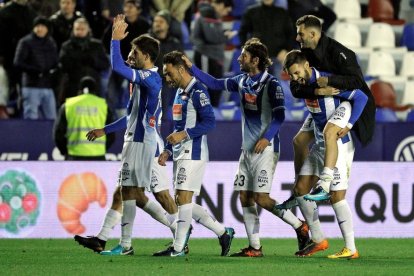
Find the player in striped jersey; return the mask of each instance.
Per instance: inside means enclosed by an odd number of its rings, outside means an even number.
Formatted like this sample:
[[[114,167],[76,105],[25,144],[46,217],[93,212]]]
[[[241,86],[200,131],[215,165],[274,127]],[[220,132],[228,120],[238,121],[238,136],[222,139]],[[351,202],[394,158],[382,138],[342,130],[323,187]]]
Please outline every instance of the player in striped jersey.
[[[173,246],[164,251],[159,252],[157,256],[169,256],[173,257],[184,256],[184,246],[188,242],[191,220],[195,212],[202,213],[195,210],[198,205],[192,204],[192,198],[193,194],[198,195],[200,190],[206,163],[208,159],[207,133],[215,127],[215,119],[208,92],[198,81],[189,74],[188,69],[181,58],[183,54],[182,52],[174,51],[164,56],[163,63],[163,73],[168,84],[173,87],[178,88],[175,97],[173,108],[174,132],[167,137],[167,144],[164,151],[159,155],[159,165],[164,166],[167,159],[172,153],[174,162],[174,186],[176,194],[176,202],[178,206],[178,216],[176,232]],[[222,256],[226,256],[230,248],[234,232],[232,228],[221,228],[219,240],[222,247]],[[220,224],[216,223],[216,230],[219,230]]]
[[[119,245],[109,252],[101,252],[101,254],[111,254],[124,255],[134,253],[131,244],[132,228],[135,217],[137,201],[140,205],[148,200],[145,194],[145,187],[150,183],[152,167],[157,145],[156,138],[157,133],[156,126],[160,107],[160,93],[162,82],[154,63],[159,53],[159,41],[147,35],[142,35],[136,38],[131,42],[132,46],[128,59],[134,64],[135,69],[128,66],[124,63],[120,51],[120,41],[126,37],[128,25],[125,21],[124,15],[118,15],[114,20],[111,47],[111,64],[114,71],[131,81],[134,85],[127,108],[127,114],[117,121],[105,127],[103,134],[118,131],[126,128],[122,153],[121,168],[119,172],[118,184],[122,187],[121,191],[123,203],[122,225],[122,237]],[[92,132],[88,138],[93,140],[103,133]]]
[[[307,223],[301,221],[289,210],[279,210],[275,208],[277,202],[269,196],[271,189],[274,173],[279,156],[279,129],[284,119],[284,95],[278,80],[266,71],[270,63],[266,46],[257,39],[252,39],[246,42],[238,59],[241,69],[244,73],[232,78],[216,79],[197,68],[185,57],[186,62],[196,77],[213,90],[223,89],[240,94],[242,115],[242,151],[239,163],[239,167],[234,184],[235,190],[240,192],[240,199],[243,211],[243,218],[249,242],[249,246],[231,256],[252,257],[263,257],[259,234],[260,224],[256,204],[272,213],[293,227],[296,231],[298,237],[299,249],[303,249],[309,239]]]
[[[338,157],[336,162],[333,180],[330,184],[331,196],[330,200],[336,215],[341,232],[345,241],[345,247],[336,254],[327,257],[332,258],[358,258],[359,255],[355,245],[351,210],[345,198],[346,191],[348,187],[349,174],[355,149],[349,130],[360,116],[368,100],[367,94],[358,89],[350,91],[341,90],[339,95],[319,97],[313,100],[306,100],[306,104],[314,122],[314,128],[315,144],[312,148],[301,169],[294,189],[294,193],[302,213],[309,225],[312,235],[312,240],[304,249],[297,252],[296,256],[309,256],[328,248],[328,243],[321,230],[318,216],[316,203],[312,201],[306,201],[306,196],[319,179],[324,167],[324,159],[326,148],[326,143],[324,139],[324,129],[328,124],[339,129],[334,133],[339,133],[337,142],[338,152]],[[300,51],[294,50],[288,53],[284,62],[284,68],[288,73],[291,79],[302,84],[313,84],[320,76],[329,76],[329,73],[321,72],[310,66],[306,56]]]

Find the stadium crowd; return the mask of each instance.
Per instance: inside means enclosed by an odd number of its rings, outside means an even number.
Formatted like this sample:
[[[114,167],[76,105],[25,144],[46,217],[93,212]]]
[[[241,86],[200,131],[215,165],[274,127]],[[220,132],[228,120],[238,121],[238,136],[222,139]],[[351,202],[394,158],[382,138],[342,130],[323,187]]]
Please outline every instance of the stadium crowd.
[[[92,76],[99,84],[99,95],[107,100],[115,120],[123,114],[128,98],[128,83],[109,68],[109,50],[113,16],[123,12],[128,23],[129,36],[121,45],[123,57],[126,61],[130,40],[142,34],[147,33],[161,41],[161,51],[156,63],[160,71],[162,56],[172,50],[184,50],[194,61],[197,66],[215,77],[232,76],[240,72],[237,60],[241,47],[247,39],[253,36],[260,38],[268,48],[273,64],[270,70],[282,83],[286,97],[286,120],[302,121],[306,114],[303,102],[291,96],[288,77],[282,73],[281,63],[288,51],[298,47],[294,38],[296,34],[294,23],[303,14],[313,14],[323,19],[323,31],[332,33],[336,26],[345,20],[335,13],[334,1],[274,1],[270,0],[208,1],[203,0],[185,1],[138,0],[96,1],[56,0],[51,1],[31,0],[0,1],[0,114],[1,119],[13,118],[34,119],[56,119],[56,112],[68,97],[76,96],[80,87],[80,79],[85,76]],[[215,115],[218,120],[240,120],[239,98],[219,93],[211,93]],[[405,82],[390,83],[395,85],[394,99],[389,103],[377,100],[378,107],[395,111],[410,110],[412,102],[405,100],[404,91],[398,91],[398,85]],[[163,105],[163,119],[171,120],[171,109],[173,98],[168,87],[164,84],[162,93]],[[394,18],[398,19],[401,1],[390,1],[394,8]],[[360,1],[362,15],[369,11],[368,1]],[[366,79],[369,85],[373,80],[383,77],[367,74]],[[38,29],[45,29],[43,34],[38,34]],[[405,26],[410,26],[409,17]],[[411,49],[407,46],[409,54]]]

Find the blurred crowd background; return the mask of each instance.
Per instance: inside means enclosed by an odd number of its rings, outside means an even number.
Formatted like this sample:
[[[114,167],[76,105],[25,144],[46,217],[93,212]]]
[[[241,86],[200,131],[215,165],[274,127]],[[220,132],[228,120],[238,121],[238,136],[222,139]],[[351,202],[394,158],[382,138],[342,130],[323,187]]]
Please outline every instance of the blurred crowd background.
[[[173,50],[183,50],[197,66],[216,77],[230,77],[241,72],[237,60],[244,42],[251,37],[259,37],[268,48],[273,64],[269,70],[280,79],[285,92],[287,121],[301,121],[306,115],[306,109],[302,100],[294,99],[290,93],[288,77],[281,71],[281,64],[287,52],[299,46],[296,42],[295,20],[304,14],[314,14],[323,20],[324,31],[330,36],[355,51],[377,103],[377,120],[387,122],[414,121],[414,18],[414,0],[311,0],[307,1],[293,0],[151,0],[0,0],[0,119],[55,120],[60,107],[69,98],[82,93],[81,79],[86,76],[92,77],[97,85],[92,86],[98,96],[106,100],[113,121],[122,116],[129,97],[129,83],[110,69],[109,51],[113,16],[125,14],[129,34],[121,43],[121,52],[126,61],[132,39],[146,33],[160,40],[161,53],[156,63],[161,73],[162,55]],[[240,120],[239,96],[213,91],[211,95],[217,120]],[[165,85],[162,91],[163,120],[171,120],[171,109],[174,93]]]

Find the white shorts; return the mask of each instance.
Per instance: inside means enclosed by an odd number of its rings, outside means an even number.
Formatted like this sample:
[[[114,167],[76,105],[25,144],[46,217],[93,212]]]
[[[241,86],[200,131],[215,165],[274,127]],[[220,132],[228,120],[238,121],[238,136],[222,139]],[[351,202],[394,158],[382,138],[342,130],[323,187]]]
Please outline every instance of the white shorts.
[[[162,166],[158,164],[158,157],[155,157],[152,169],[151,179],[151,183],[149,187],[147,187],[147,191],[153,193],[157,193],[169,189],[169,182],[168,178],[167,167],[166,166]]]
[[[279,153],[269,150],[265,151],[261,154],[258,154],[246,151],[243,150],[240,157],[239,162],[239,166],[234,183],[234,190],[239,191],[251,191],[259,193],[270,193],[272,185],[273,177],[278,159],[279,159]]]
[[[345,128],[349,121],[351,115],[352,109],[351,105],[349,102],[345,101],[339,105],[329,119],[328,122],[334,124],[339,127],[341,128]]]
[[[174,182],[174,189],[177,190],[193,191],[195,195],[199,195],[205,170],[206,164],[206,160],[178,160],[173,162]]]
[[[122,151],[121,164],[121,169],[119,170],[118,185],[145,188],[150,185],[151,181],[151,174],[156,148],[152,144],[151,146],[143,143],[137,142],[124,142]]]
[[[349,135],[350,141],[344,144],[340,138],[337,142],[338,148],[338,155],[337,162],[334,169],[334,179],[331,184],[330,190],[335,191],[348,189],[348,182],[355,149],[354,146],[351,135]],[[305,160],[301,169],[299,175],[314,175],[319,177],[323,170],[324,166],[325,147],[315,144],[310,151],[308,156]],[[341,128],[346,127],[350,117],[352,109],[350,103],[345,101],[340,104],[331,116],[328,121],[329,122],[334,124]],[[310,118],[306,117],[305,123]],[[320,136],[323,136],[322,132]]]

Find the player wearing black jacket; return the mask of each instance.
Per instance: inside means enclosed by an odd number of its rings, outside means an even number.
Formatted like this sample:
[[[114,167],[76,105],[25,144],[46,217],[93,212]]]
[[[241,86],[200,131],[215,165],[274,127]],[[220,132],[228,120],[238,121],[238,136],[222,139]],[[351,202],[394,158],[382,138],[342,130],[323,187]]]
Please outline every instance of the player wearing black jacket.
[[[321,71],[330,72],[334,74],[330,77],[322,78],[318,80],[319,87],[300,84],[294,81],[291,82],[291,90],[294,97],[301,98],[313,98],[319,95],[325,95],[327,88],[332,87],[340,90],[345,89],[349,90],[356,89],[360,89],[365,92],[368,97],[368,101],[361,116],[353,128],[356,135],[363,145],[367,144],[372,140],[375,124],[375,103],[371,92],[364,80],[360,66],[358,65],[355,53],[338,42],[322,33],[320,20],[316,16],[306,15],[297,20],[296,24],[297,28],[297,35],[296,39],[301,45],[301,50],[306,56],[311,66]]]

